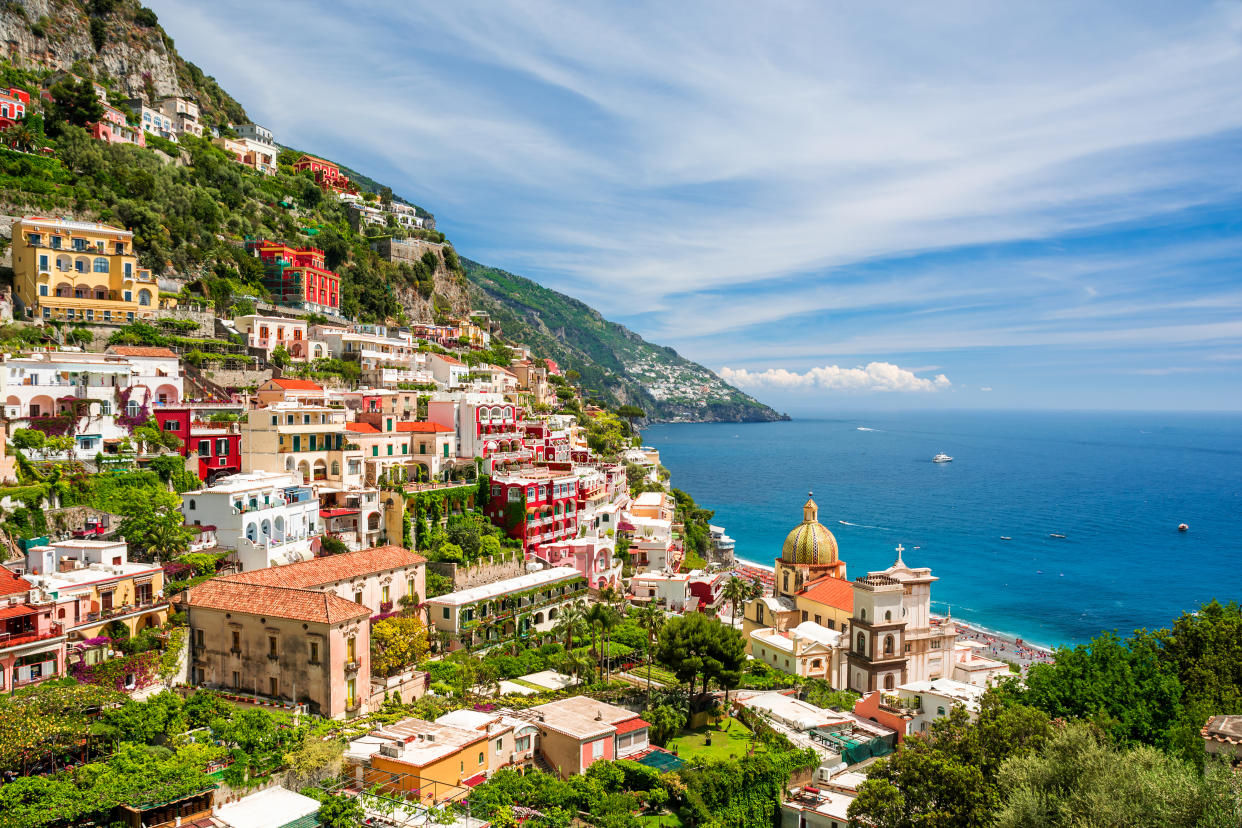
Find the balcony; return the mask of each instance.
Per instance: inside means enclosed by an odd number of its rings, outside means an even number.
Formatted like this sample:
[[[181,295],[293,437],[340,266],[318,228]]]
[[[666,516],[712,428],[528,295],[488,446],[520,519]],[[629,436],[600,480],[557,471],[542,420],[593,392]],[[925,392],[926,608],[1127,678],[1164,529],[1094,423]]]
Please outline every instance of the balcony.
[[[63,635],[63,627],[60,623],[52,622],[47,632],[41,633],[36,630],[23,630],[0,633],[0,650],[50,639]]]
[[[360,697],[355,698],[346,698],[345,711],[352,713],[356,712],[360,709],[361,701]]]
[[[392,611],[395,602],[389,601],[385,601],[380,603],[380,607],[379,608],[381,613],[384,613]]]
[[[347,660],[344,664],[344,670],[346,674],[350,674],[357,673],[360,669],[361,664],[359,659],[355,658],[351,660]]]
[[[168,601],[162,600],[151,600],[123,606],[107,608],[94,612],[86,613],[80,625],[121,618],[136,614],[168,608]]]

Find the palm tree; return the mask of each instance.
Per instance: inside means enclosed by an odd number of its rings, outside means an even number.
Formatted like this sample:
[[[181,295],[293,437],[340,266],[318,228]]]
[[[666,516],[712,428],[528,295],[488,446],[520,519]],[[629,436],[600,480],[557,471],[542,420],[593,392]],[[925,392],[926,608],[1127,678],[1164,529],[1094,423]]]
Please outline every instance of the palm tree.
[[[733,626],[736,627],[739,605],[751,598],[753,585],[735,575],[727,582],[724,592],[724,596],[731,606]]]
[[[573,649],[573,638],[584,631],[585,623],[584,617],[585,611],[583,602],[579,600],[565,606],[562,610],[553,631],[558,637],[564,636],[566,653]]]
[[[37,139],[35,134],[26,124],[18,122],[2,133],[3,142],[14,149],[27,152],[31,150]]]
[[[608,621],[610,614],[609,607],[602,603],[591,604],[583,619],[588,624],[592,639],[592,653],[600,665],[599,674],[602,680],[603,671],[602,662],[602,652],[599,646],[599,641],[602,636],[605,625]]]
[[[634,608],[631,613],[641,628],[645,630],[648,638],[647,657],[647,699],[650,703],[651,685],[651,668],[655,644],[665,620],[665,613],[653,604],[646,604]]]

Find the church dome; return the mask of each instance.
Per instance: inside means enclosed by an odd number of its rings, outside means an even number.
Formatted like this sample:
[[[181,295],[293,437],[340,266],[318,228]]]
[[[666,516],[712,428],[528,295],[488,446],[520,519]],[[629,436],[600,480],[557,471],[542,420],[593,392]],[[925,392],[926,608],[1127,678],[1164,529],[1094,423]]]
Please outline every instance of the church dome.
[[[781,559],[783,563],[816,566],[830,566],[839,564],[838,544],[832,533],[817,520],[818,507],[813,499],[808,499],[803,508],[805,520],[788,534],[783,545]]]

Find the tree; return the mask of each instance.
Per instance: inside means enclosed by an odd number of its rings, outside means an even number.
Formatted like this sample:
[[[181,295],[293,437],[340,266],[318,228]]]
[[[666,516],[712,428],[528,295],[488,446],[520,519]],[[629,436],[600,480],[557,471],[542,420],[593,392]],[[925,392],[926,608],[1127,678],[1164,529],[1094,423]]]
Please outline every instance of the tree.
[[[704,691],[712,681],[726,690],[737,686],[741,678],[741,669],[745,661],[745,641],[739,632],[699,613],[691,613],[668,621],[661,630],[656,655],[658,660],[672,670],[679,680],[687,683],[692,697],[697,680],[701,677]]]
[[[3,132],[0,136],[5,144],[14,149],[27,152],[33,149],[38,139],[37,135],[26,123],[18,122]]]
[[[665,614],[659,607],[649,603],[632,609],[630,615],[646,633],[647,639],[647,700],[650,701],[651,691],[651,671],[655,648],[660,632],[666,620]]]
[[[342,795],[328,794],[323,798],[317,813],[320,824],[326,828],[356,828],[362,825],[365,814],[362,806],[356,798]]]
[[[428,648],[427,629],[420,619],[408,616],[384,618],[371,627],[371,663],[374,674],[385,676],[391,675],[408,666],[416,664],[426,655]]]
[[[644,410],[632,404],[625,404],[616,409],[616,414],[627,421],[630,427],[631,434],[635,433],[635,421],[646,418],[646,414]]]
[[[25,451],[39,451],[43,450],[46,444],[46,439],[45,434],[39,430],[18,428],[13,432],[12,439],[14,446]]]
[[[731,619],[733,628],[737,626],[738,614],[739,607],[750,597],[751,587],[749,583],[734,574],[727,583],[724,592],[724,597],[731,607]]]
[[[687,720],[685,715],[678,709],[666,704],[662,704],[644,711],[644,719],[650,724],[652,741],[661,746],[665,745],[669,739],[677,734],[685,725]]]
[[[379,193],[379,198],[381,203],[386,206],[391,205],[393,200],[393,193],[391,187],[387,186],[381,186]]]
[[[1098,729],[1084,722],[1073,722],[1056,734],[1038,754],[1015,757],[1005,762],[1000,771],[1000,789],[1006,793],[995,822],[998,828],[1067,828],[1092,825],[1129,826],[1136,828],[1232,828],[1242,823],[1242,789],[1230,783],[1228,770],[1213,763],[1202,776],[1197,770],[1147,745],[1127,750],[1108,746],[1100,737]]]
[[[567,652],[573,649],[573,639],[586,630],[585,607],[583,601],[579,600],[563,607],[552,632],[558,637],[564,636],[565,646]]]
[[[138,511],[126,515],[119,527],[120,533],[139,559],[151,560],[157,557],[166,561],[186,552],[195,533],[193,529],[184,525],[184,516],[173,507],[152,505],[148,511]]]
[[[47,109],[47,117],[46,128],[53,137],[60,135],[66,125],[80,127],[99,121],[104,116],[104,108],[97,96],[91,82],[86,80],[77,81],[66,79],[54,85],[50,91],[52,102]]]
[[[292,356],[285,346],[282,344],[276,347],[272,352],[270,360],[275,366],[283,370],[289,366],[292,362]]]

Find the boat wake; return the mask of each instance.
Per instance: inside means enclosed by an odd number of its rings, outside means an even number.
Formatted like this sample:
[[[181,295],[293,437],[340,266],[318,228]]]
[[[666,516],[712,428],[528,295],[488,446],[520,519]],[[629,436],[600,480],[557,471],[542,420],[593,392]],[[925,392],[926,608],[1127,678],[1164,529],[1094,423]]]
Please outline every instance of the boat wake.
[[[837,521],[841,525],[859,528],[863,528],[882,531],[887,531],[894,532],[899,530],[888,527],[868,525],[858,524],[843,520]]]
[[[865,427],[857,427],[856,430],[864,432],[874,432],[879,431],[878,429]]]

